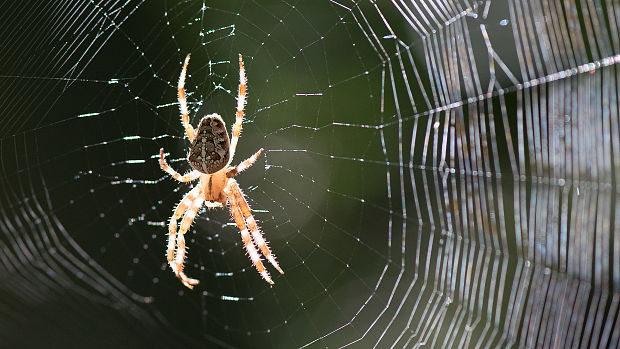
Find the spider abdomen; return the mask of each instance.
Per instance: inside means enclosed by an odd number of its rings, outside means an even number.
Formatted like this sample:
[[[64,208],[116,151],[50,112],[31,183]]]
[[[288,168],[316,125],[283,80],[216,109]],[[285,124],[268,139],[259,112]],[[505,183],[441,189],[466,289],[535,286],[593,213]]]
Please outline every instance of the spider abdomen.
[[[202,118],[196,132],[195,137],[190,146],[190,151],[188,157],[188,161],[193,169],[206,174],[212,174],[222,169],[228,164],[230,156],[230,141],[227,133],[225,124],[221,117],[217,114],[211,114]]]

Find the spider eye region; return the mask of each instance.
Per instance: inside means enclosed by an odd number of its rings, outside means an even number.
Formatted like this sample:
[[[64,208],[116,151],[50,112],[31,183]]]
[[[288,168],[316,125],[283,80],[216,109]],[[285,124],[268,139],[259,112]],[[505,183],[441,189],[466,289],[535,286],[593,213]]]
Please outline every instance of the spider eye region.
[[[226,130],[225,124],[221,117],[217,114],[211,114],[202,118],[200,122],[193,141],[190,146],[190,151],[188,157],[188,161],[191,167],[200,172],[207,174],[212,174],[224,168],[228,163],[230,155],[230,140]]]

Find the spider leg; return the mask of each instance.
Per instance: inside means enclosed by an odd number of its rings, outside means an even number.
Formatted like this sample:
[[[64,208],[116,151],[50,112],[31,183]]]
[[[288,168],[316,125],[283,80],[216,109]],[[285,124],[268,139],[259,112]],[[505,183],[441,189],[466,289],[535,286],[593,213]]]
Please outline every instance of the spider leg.
[[[194,128],[192,126],[189,122],[188,112],[186,99],[184,87],[187,68],[190,58],[190,54],[188,54],[185,59],[181,74],[180,75],[178,83],[178,100],[182,117],[182,123],[185,129],[187,135],[190,142],[194,140],[195,134]]]
[[[240,82],[238,90],[237,105],[236,120],[232,128],[232,137],[230,147],[230,161],[232,161],[240,135],[242,127],[242,122],[244,114],[244,109],[246,98],[246,94],[247,78],[246,80],[245,70],[241,54],[239,54],[239,67],[240,69],[239,74]]]
[[[204,203],[206,207],[210,209],[212,208],[216,208],[223,207],[223,204],[221,202],[205,201]]]
[[[246,227],[243,215],[241,210],[233,199],[229,201],[230,210],[237,227],[239,228],[244,246],[252,262],[255,266],[258,271],[261,275],[268,283],[273,284],[273,283],[268,272],[265,268],[261,261],[259,254],[254,245],[250,235]]]
[[[200,192],[200,186],[196,186],[186,194],[177,206],[173,215],[170,220],[169,225],[169,233],[167,249],[167,259],[171,267],[173,267],[174,251],[175,244],[177,231],[177,221],[185,212],[194,200],[199,196]]]
[[[184,235],[188,230],[204,200],[202,196],[198,195],[193,201],[185,213],[181,225],[179,232],[176,239],[177,251],[175,259],[171,264],[173,271],[186,287],[192,289],[194,285],[198,285],[199,281],[195,279],[188,278],[183,271],[186,249]]]
[[[245,170],[253,165],[261,154],[263,150],[263,148],[261,148],[253,155],[249,158],[245,160],[238,165],[234,168],[229,169],[226,174],[227,177],[230,178],[234,177],[237,174]]]
[[[178,249],[175,262],[173,268],[175,273],[184,285],[190,289],[194,289],[192,288],[199,283],[199,280],[187,277],[183,270],[183,265],[185,257],[186,246],[185,243],[184,234],[178,234],[177,241]]]
[[[159,160],[161,168],[175,179],[180,182],[189,182],[195,180],[200,177],[201,173],[195,170],[186,174],[182,176],[168,165],[165,159],[163,147],[160,150],[160,158]]]
[[[249,205],[245,199],[236,181],[235,181],[230,184],[231,186],[232,192],[235,196],[241,210],[245,218],[246,223],[252,233],[252,237],[260,249],[267,260],[282,274],[284,274],[283,270],[279,266],[269,248],[266,241],[261,233],[251,212]]]
[[[260,249],[262,253],[269,262],[282,274],[285,272],[280,268],[261,233],[251,212],[250,208],[241,191],[238,185],[234,179],[230,179],[226,189],[225,190],[228,197],[232,213],[236,223],[240,230],[242,230],[242,238],[244,229],[247,234],[246,223],[252,234],[252,239]],[[270,279],[266,279],[258,265],[257,268],[266,280],[271,283]],[[240,213],[242,217],[239,217],[238,213]],[[237,210],[237,216],[234,215]],[[255,259],[250,255],[253,261]],[[259,262],[261,260],[256,256]],[[269,274],[265,271],[268,276]],[[262,268],[262,263],[260,265]]]

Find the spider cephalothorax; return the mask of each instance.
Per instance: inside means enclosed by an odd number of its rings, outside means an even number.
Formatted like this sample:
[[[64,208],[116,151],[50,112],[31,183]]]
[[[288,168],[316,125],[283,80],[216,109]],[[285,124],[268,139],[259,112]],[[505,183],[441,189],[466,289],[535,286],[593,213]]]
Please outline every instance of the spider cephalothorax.
[[[187,277],[183,271],[186,249],[184,235],[188,230],[203,202],[208,207],[221,207],[228,204],[232,216],[239,230],[246,249],[252,262],[265,280],[270,283],[274,283],[262,263],[257,247],[265,258],[281,273],[284,273],[276,261],[260,231],[242,192],[233,177],[251,166],[258,158],[263,150],[259,149],[255,154],[235,167],[229,166],[233,158],[241,131],[246,92],[246,76],[241,55],[239,55],[240,81],[237,103],[236,120],[232,129],[232,141],[228,136],[224,122],[218,114],[211,114],[202,118],[196,131],[190,124],[184,90],[185,77],[190,57],[188,53],[183,66],[178,85],[178,96],[183,125],[191,143],[188,161],[194,171],[182,176],[168,165],[165,160],[163,147],[160,151],[160,167],[175,179],[181,182],[189,182],[200,178],[199,183],[186,194],[176,208],[170,220],[167,256],[170,267],[183,284],[190,289],[200,281]],[[177,234],[177,221],[183,216],[180,229]]]

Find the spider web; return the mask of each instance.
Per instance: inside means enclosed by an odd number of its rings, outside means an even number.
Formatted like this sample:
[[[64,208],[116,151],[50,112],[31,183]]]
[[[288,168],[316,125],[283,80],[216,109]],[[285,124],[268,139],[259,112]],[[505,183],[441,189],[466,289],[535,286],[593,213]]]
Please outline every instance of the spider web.
[[[4,346],[225,347],[476,347],[617,347],[620,339],[620,254],[618,188],[620,142],[618,105],[620,4],[616,1],[521,0],[499,1],[143,1],[8,2],[0,13],[1,33],[0,80],[2,87],[0,233],[0,336]],[[233,124],[238,73],[237,54],[243,54],[248,76],[248,104],[235,164],[264,147],[264,153],[254,166],[236,177],[286,275],[271,270],[275,285],[264,283],[245,255],[238,231],[226,209],[201,210],[188,235],[187,273],[201,282],[192,292],[184,288],[167,266],[165,255],[167,222],[175,206],[191,186],[173,181],[158,168],[157,155],[163,146],[170,164],[180,172],[188,172],[187,149],[176,98],[176,84],[184,56],[192,53],[186,85],[191,122],[196,126],[201,116],[215,112]]]

